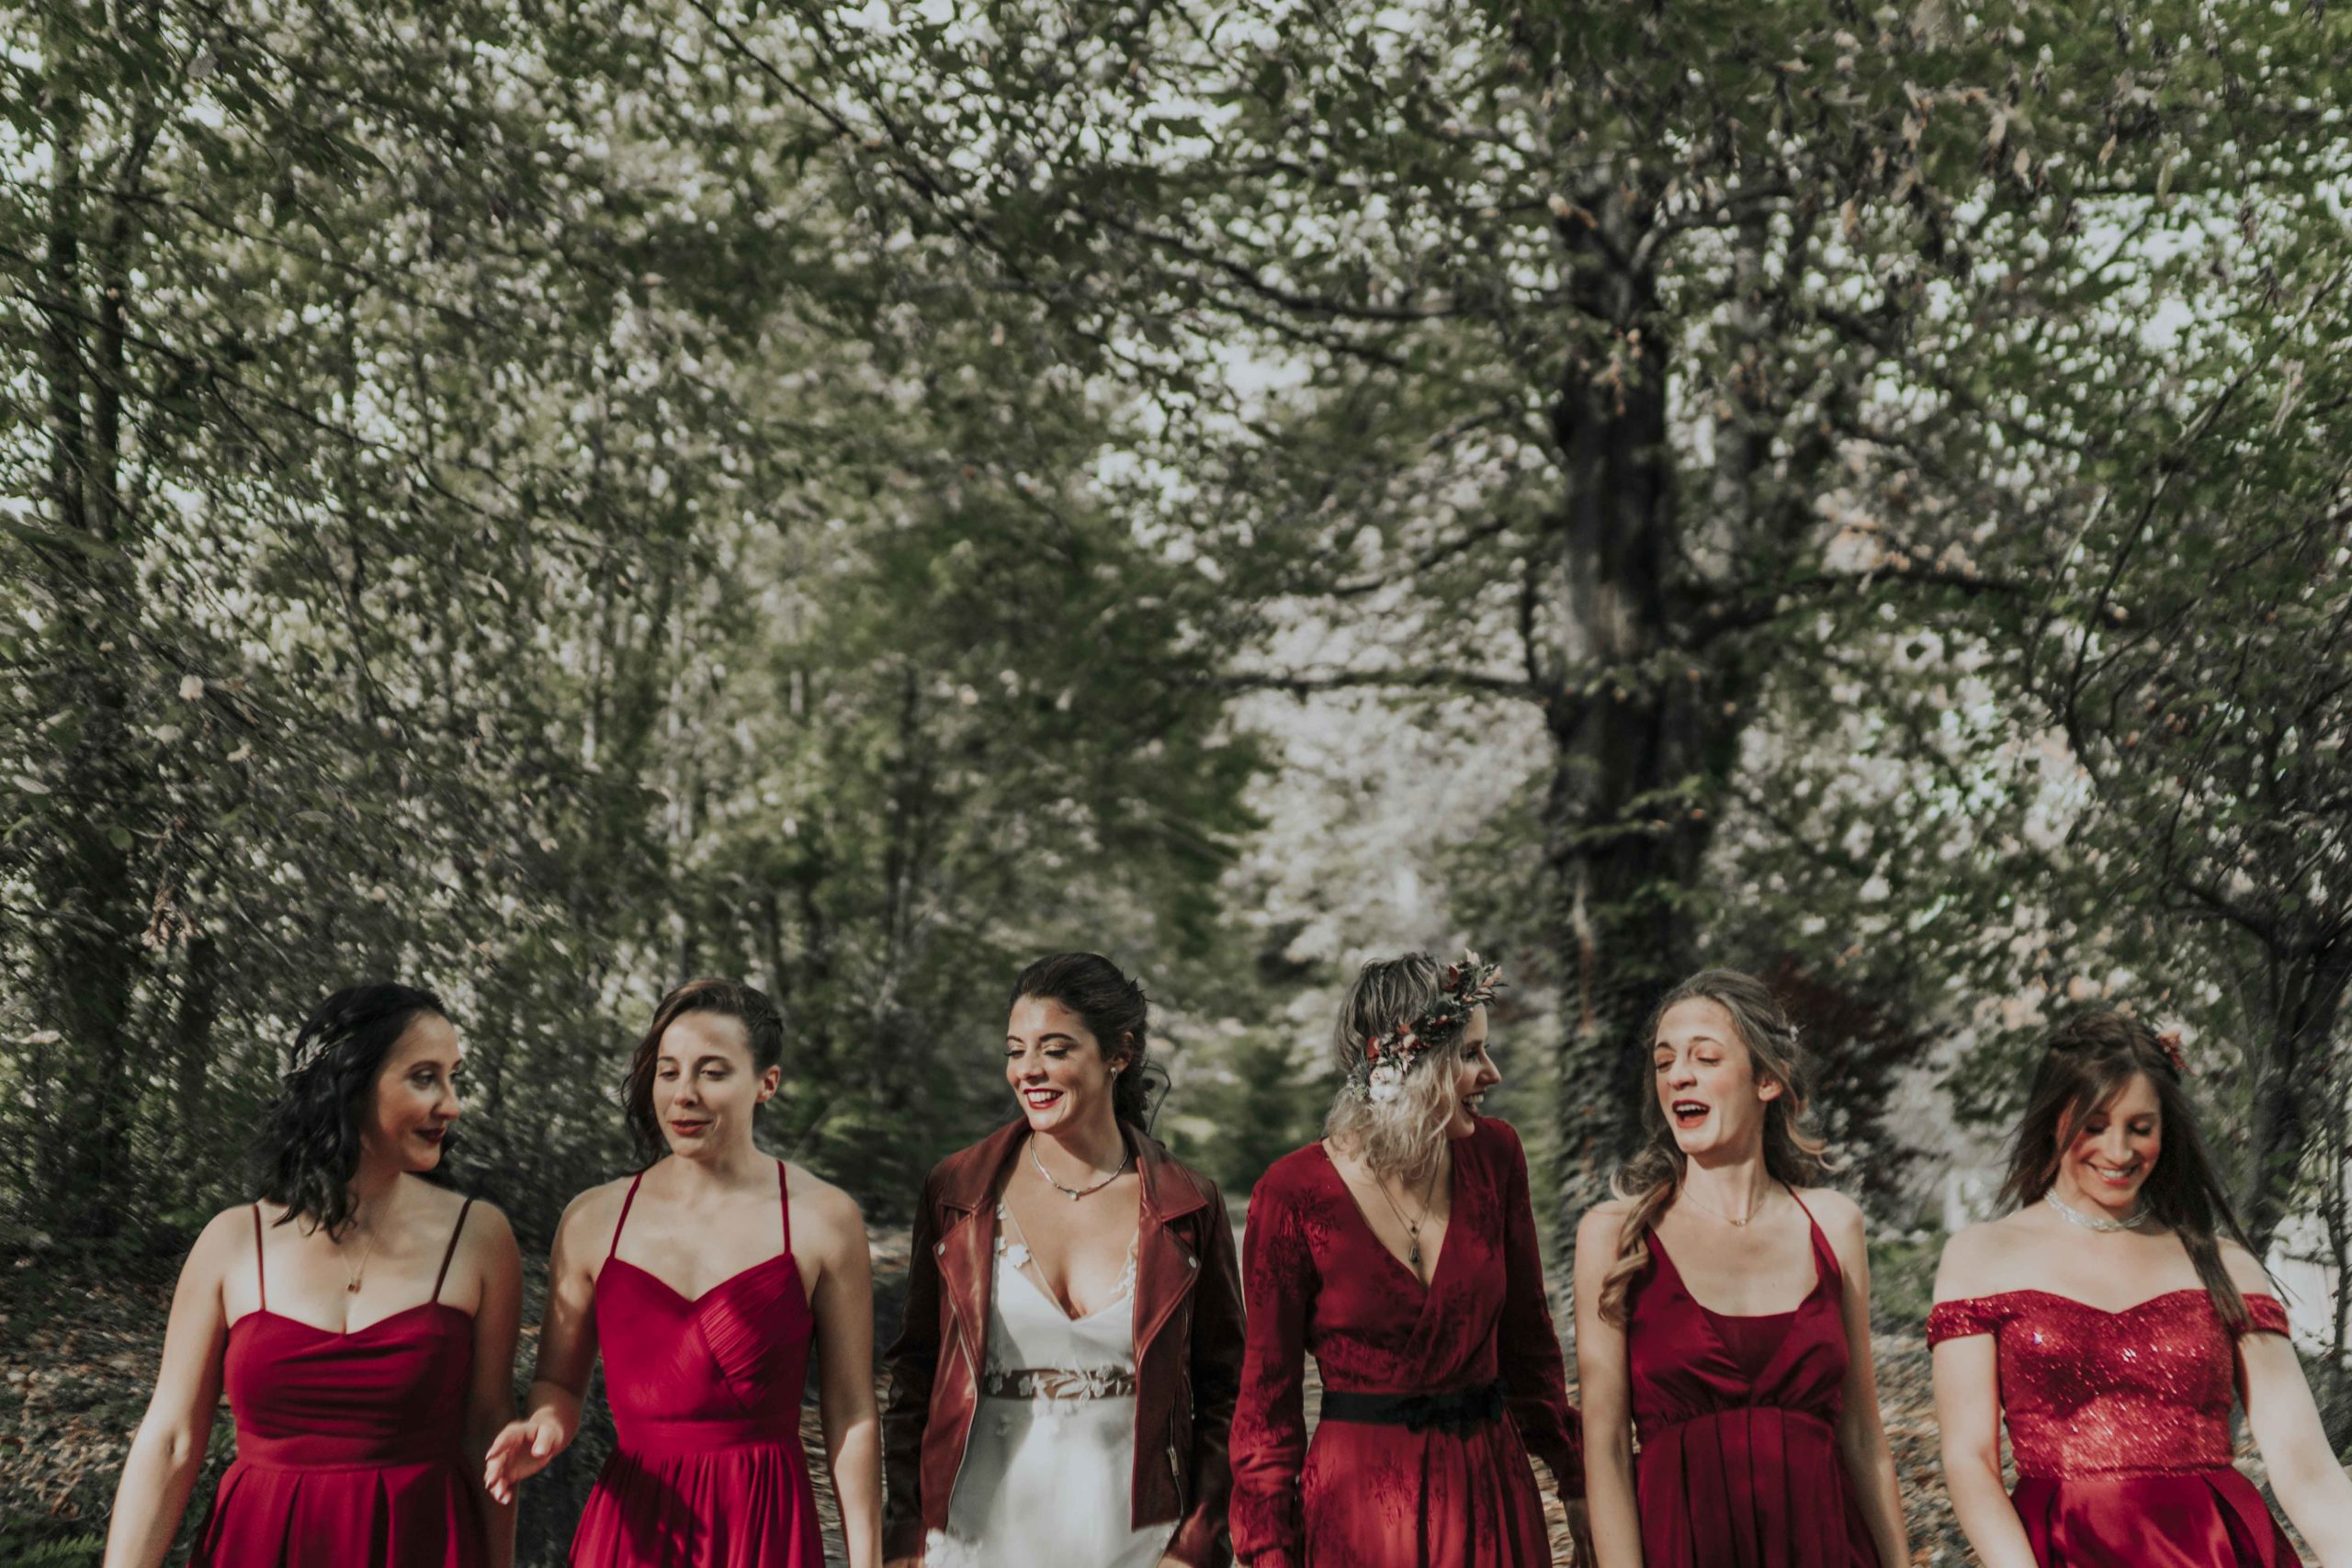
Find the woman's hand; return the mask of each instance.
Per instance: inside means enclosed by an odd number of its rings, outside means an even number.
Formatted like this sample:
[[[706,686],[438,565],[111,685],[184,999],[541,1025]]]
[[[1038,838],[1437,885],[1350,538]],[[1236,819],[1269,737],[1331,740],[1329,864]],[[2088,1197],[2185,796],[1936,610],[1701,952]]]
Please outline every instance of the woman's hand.
[[[491,1440],[485,1459],[484,1485],[500,1503],[512,1502],[515,1485],[542,1471],[568,1444],[561,1423],[553,1411],[541,1409],[528,1416],[510,1422]]]
[[[1598,1562],[1592,1540],[1589,1511],[1584,1499],[1565,1501],[1564,1507],[1572,1545],[1571,1568],[1590,1568]]]

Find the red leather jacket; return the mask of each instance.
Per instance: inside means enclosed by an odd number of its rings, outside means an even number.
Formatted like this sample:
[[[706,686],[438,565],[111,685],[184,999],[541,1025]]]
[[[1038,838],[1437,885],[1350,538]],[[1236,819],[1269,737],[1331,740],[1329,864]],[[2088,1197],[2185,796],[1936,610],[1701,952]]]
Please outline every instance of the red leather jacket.
[[[1137,1156],[1141,1190],[1136,1292],[1137,1404],[1131,1528],[1181,1521],[1165,1551],[1196,1568],[1221,1568],[1231,1559],[1226,1512],[1231,1480],[1227,1450],[1245,1341],[1241,1288],[1230,1223],[1216,1184],[1172,1159],[1162,1145],[1132,1126],[1122,1129]],[[883,1417],[886,1494],[884,1557],[918,1556],[930,1531],[942,1530],[978,1401],[978,1375],[985,1363],[996,1235],[994,1192],[1027,1131],[1019,1121],[940,1163],[929,1176],[914,1222],[910,1273],[902,1331],[883,1359],[889,1384]]]

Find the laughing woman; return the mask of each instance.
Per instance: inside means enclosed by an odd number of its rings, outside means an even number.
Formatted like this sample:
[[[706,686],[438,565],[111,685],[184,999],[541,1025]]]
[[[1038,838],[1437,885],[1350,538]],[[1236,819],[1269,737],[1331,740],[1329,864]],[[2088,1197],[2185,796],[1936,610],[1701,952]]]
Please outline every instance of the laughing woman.
[[[1544,1458],[1565,1501],[1581,1496],[1583,1477],[1561,1353],[1545,1295],[1524,1157],[1515,1131],[1481,1111],[1485,1094],[1501,1080],[1488,1052],[1487,1009],[1498,975],[1470,953],[1451,968],[1419,954],[1364,966],[1342,1003],[1336,1042],[1347,1078],[1322,1140],[1277,1160],[1253,1190],[1244,1248],[1251,1311],[1242,1392],[1234,1424],[1233,1533],[1238,1552],[1255,1568],[1526,1568],[1553,1562],[1530,1451]],[[1312,1352],[1326,1386],[1311,1446],[1303,1418],[1303,1361]]]
[[[1029,965],[1012,987],[1003,1066],[1019,1117],[932,1171],[917,1211],[903,1331],[887,1356],[890,1562],[936,1568],[1201,1568],[1226,1562],[1227,1441],[1240,1358],[1242,1309],[1231,1231],[1216,1186],[1178,1163],[1143,1131],[1148,1010],[1141,987],[1097,953],[1057,953]]]
[[[178,1279],[154,1396],[130,1450],[108,1529],[106,1568],[153,1568],[164,1560],[202,1461],[216,1406],[224,1388],[237,1424],[237,1450],[194,1548],[192,1568],[503,1568],[514,1556],[513,1511],[485,1499],[472,1481],[488,1441],[512,1410],[511,1381],[521,1295],[520,1259],[503,1215],[447,1189],[438,1173],[459,1108],[460,1044],[436,997],[414,987],[380,983],[344,989],[322,1001],[302,1025],[265,1142],[260,1201],[219,1214],[199,1236]]]
[[[2290,1568],[2300,1561],[2252,1482],[2234,1468],[2231,1406],[2239,1396],[2277,1497],[2325,1568],[2352,1568],[2352,1483],[2333,1455],[2278,1302],[2233,1213],[2197,1127],[2177,1050],[2136,1019],[2101,1010],[2077,1016],[2052,1034],[2037,1070],[2002,1193],[2017,1212],[1954,1235],[1942,1256],[1928,1328],[1944,1469],[1957,1519],[1985,1568]],[[2004,1425],[2018,1472],[2014,1495],[2005,1495],[2000,1459]]]
[[[1804,1085],[1794,1028],[1766,986],[1747,975],[1715,968],[1691,976],[1668,995],[1651,1022],[1654,1088],[1644,1108],[1648,1139],[1620,1181],[1621,1196],[1595,1207],[1579,1224],[1577,1253],[1577,1348],[1593,1531],[1600,1568],[1895,1568],[1909,1561],[1894,1466],[1881,1421],[1871,1351],[1868,1268],[1861,1213],[1851,1201],[1823,1188],[1822,1145],[1804,1126]]]
[[[662,1156],[633,1178],[591,1190],[571,1202],[559,1227],[528,1415],[503,1431],[490,1451],[486,1479],[502,1498],[573,1440],[591,1371],[601,1348],[618,1443],[597,1479],[571,1547],[574,1568],[821,1568],[823,1556],[798,1412],[812,1349],[818,1362],[820,1419],[852,1568],[877,1563],[880,1471],[871,1365],[871,1270],[862,1215],[846,1194],[755,1146],[754,1114],[779,1087],[783,1024],[764,994],[729,980],[702,979],[664,997],[633,1057],[627,1088],[628,1122],[646,1154]]]

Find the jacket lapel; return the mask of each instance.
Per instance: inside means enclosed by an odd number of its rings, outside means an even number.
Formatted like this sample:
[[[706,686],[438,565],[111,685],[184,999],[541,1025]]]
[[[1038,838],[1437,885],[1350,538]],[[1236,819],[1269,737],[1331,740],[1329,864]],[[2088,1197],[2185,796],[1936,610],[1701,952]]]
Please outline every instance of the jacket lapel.
[[[1198,1282],[1199,1257],[1186,1240],[1191,1226],[1184,1222],[1208,1205],[1195,1182],[1169,1158],[1163,1145],[1130,1127],[1125,1133],[1137,1153],[1141,1186],[1136,1300],[1136,1358],[1139,1368],[1150,1343]]]
[[[939,1263],[943,1296],[949,1303],[976,1384],[985,1368],[987,1329],[993,1282],[997,1223],[990,1195],[1026,1124],[1017,1120],[967,1150],[953,1163],[943,1182]]]

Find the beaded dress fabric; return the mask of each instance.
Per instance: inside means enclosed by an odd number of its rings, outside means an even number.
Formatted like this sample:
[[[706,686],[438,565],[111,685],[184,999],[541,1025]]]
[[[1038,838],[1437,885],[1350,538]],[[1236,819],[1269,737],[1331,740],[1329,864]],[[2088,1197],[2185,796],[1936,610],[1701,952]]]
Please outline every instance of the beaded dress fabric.
[[[2025,1290],[1938,1303],[1928,1320],[1929,1343],[1987,1333],[1996,1339],[2003,1417],[2019,1479],[2011,1497],[2042,1568],[2289,1568],[2300,1562],[2252,1483],[2233,1466],[2230,1419],[2239,1371],[2234,1338],[2202,1288],[2172,1291],[2115,1314],[2051,1292]],[[2247,1294],[2251,1332],[2287,1333],[2285,1310],[2273,1296]]]
[[[1657,1235],[1649,1235],[1649,1260],[1628,1293],[1626,1332],[1632,1410],[1640,1445],[1637,1494],[1645,1568],[1877,1568],[1878,1559],[1837,1443],[1849,1353],[1841,1308],[1842,1278],[1834,1248],[1806,1210],[1815,1282],[1795,1312],[1752,1318],[1715,1313],[1695,1300]]]
[[[1483,1117],[1453,1147],[1452,1214],[1428,1285],[1382,1245],[1319,1142],[1277,1160],[1253,1190],[1243,1250],[1249,1320],[1243,1381],[1232,1430],[1231,1531],[1237,1556],[1257,1568],[1517,1568],[1553,1562],[1529,1450],[1544,1458],[1564,1495],[1582,1495],[1580,1442],[1565,1388],[1563,1358],[1545,1295],[1522,1148],[1508,1123]],[[1505,1414],[1467,1427],[1378,1425],[1324,1418],[1308,1439],[1303,1409],[1304,1356],[1314,1353],[1327,1392],[1433,1394],[1507,1383]]]
[[[1028,1247],[1001,1203],[981,1395],[951,1502],[947,1530],[927,1542],[926,1568],[1032,1568],[1061,1562],[1072,1568],[1153,1568],[1175,1529],[1171,1523],[1131,1529],[1137,1393],[1135,1359],[1136,1258],[1132,1251],[1114,1296],[1091,1313],[1073,1318],[1032,1277]]]

